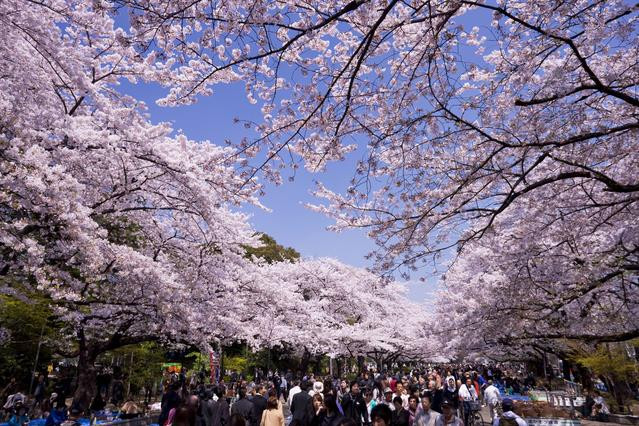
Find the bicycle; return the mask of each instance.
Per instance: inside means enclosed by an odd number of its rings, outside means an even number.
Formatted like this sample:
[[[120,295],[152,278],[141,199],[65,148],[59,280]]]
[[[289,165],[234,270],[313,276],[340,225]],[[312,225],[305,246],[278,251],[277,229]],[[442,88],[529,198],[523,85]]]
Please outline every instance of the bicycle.
[[[470,411],[468,418],[468,426],[483,426],[484,424],[483,416],[481,414],[481,405],[479,401],[472,401],[469,403]]]
[[[472,411],[469,417],[469,426],[482,426],[484,425],[484,421],[480,411]]]

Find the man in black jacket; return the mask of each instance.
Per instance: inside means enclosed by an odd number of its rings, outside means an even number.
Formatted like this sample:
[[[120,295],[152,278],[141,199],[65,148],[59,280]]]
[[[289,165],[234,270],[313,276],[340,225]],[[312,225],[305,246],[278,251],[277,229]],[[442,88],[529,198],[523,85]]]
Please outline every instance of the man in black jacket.
[[[313,416],[312,397],[308,393],[309,385],[307,381],[304,381],[300,384],[301,392],[295,394],[292,400],[290,410],[292,414],[292,419],[299,421],[300,426],[308,426]]]
[[[213,418],[215,414],[216,406],[217,403],[211,399],[213,393],[203,388],[199,392],[199,403],[196,415],[196,426],[211,426],[213,423]]]
[[[361,394],[358,382],[353,380],[350,385],[350,392],[346,393],[343,398],[341,403],[343,411],[345,417],[351,418],[358,426],[362,426],[362,420],[365,424],[369,423],[367,406]]]
[[[403,408],[403,399],[399,396],[394,396],[393,402],[395,409],[392,414],[392,418],[391,423],[392,426],[409,426],[409,412]]]
[[[159,419],[159,424],[162,425],[165,423],[168,418],[169,413],[172,408],[177,408],[181,401],[178,391],[180,387],[179,383],[172,383],[166,393],[163,394],[161,402],[161,413]]]
[[[248,426],[255,425],[255,411],[253,403],[246,398],[246,388],[240,388],[238,395],[239,399],[231,405],[231,415],[238,414],[242,416],[245,420]]]
[[[267,403],[267,399],[265,398],[266,392],[266,388],[262,385],[258,385],[256,388],[256,395],[252,398],[251,402],[253,403],[254,407],[255,421],[254,426],[259,426],[261,421],[263,411],[266,409]]]
[[[213,408],[214,409],[213,416],[213,421],[212,426],[225,426],[229,425],[230,421],[229,416],[229,406],[225,394],[225,387],[219,387],[214,390],[215,395],[219,398]]]

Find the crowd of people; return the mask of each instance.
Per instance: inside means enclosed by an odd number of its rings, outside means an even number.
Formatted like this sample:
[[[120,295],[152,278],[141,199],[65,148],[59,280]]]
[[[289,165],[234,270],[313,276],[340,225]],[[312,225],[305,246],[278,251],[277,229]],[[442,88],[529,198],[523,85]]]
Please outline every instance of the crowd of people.
[[[159,422],[160,426],[284,426],[286,422],[285,405],[290,412],[290,426],[468,426],[474,423],[473,413],[488,405],[491,415],[491,423],[497,426],[526,426],[525,421],[513,412],[513,401],[503,397],[492,380],[504,380],[500,370],[433,367],[419,371],[414,370],[409,373],[388,375],[364,371],[354,381],[310,375],[295,377],[291,372],[271,375],[258,382],[245,380],[234,376],[231,383],[212,387],[201,385],[188,388],[178,381],[169,384],[162,398]]]
[[[0,400],[5,401],[0,407],[0,423],[5,422],[10,426],[23,426],[33,420],[44,420],[44,426],[78,426],[81,418],[86,415],[86,411],[74,404],[69,404],[68,400],[71,393],[68,382],[64,380],[56,380],[51,387],[52,391],[48,394],[49,385],[46,375],[40,374],[36,380],[33,392],[29,397],[14,377],[0,390]],[[122,419],[129,419],[142,415],[144,410],[131,398],[124,400],[123,393],[118,387],[117,382],[113,387],[109,404],[105,402],[104,393],[98,380],[98,391],[89,408],[94,413],[109,407],[116,409],[116,417]]]
[[[532,376],[525,377],[494,367],[446,366],[428,366],[393,374],[364,371],[352,379],[287,372],[256,376],[256,380],[248,380],[236,373],[229,374],[230,381],[226,384],[223,379],[216,385],[205,384],[204,374],[192,374],[187,378],[186,370],[166,376],[161,401],[153,406],[139,406],[132,400],[118,399],[119,405],[114,407],[112,399],[121,396],[121,392],[109,391],[110,407],[106,403],[106,396],[100,387],[89,409],[92,414],[105,409],[116,409],[118,418],[126,419],[150,413],[154,409],[159,411],[158,426],[407,426],[475,426],[480,418],[476,413],[489,413],[492,426],[526,426],[526,422],[515,413],[513,401],[503,391],[508,394],[515,390],[522,394],[535,385]],[[78,426],[78,418],[88,412],[69,404],[63,392],[46,395],[45,381],[41,377],[36,381],[35,391],[29,400],[17,389],[15,381],[11,381],[1,392],[6,399],[1,420],[9,422],[9,426],[22,426],[32,418],[46,418],[46,426]],[[588,395],[584,409],[602,418],[608,411],[600,394]]]

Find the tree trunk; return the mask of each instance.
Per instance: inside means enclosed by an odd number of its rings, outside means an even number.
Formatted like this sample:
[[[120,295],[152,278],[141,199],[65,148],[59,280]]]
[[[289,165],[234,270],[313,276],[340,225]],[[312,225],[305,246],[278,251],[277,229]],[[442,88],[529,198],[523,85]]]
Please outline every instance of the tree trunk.
[[[300,363],[300,369],[302,373],[302,375],[306,375],[310,362],[311,355],[309,351],[305,348]]]
[[[314,365],[314,373],[317,375],[321,375],[323,374],[322,369],[322,355],[318,355],[320,354],[316,355]]]
[[[78,378],[77,383],[77,387],[74,394],[73,405],[78,408],[83,412],[88,411],[91,402],[97,391],[97,380],[95,364],[96,355],[91,352],[84,341],[84,337],[81,337],[80,349],[79,354],[77,370]]]

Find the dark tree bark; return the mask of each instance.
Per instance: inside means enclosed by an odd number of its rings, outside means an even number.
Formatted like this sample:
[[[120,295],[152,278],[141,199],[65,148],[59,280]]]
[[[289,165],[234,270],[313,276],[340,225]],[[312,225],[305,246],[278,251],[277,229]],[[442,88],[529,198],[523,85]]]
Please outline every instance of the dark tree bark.
[[[311,358],[311,354],[305,347],[300,363],[300,369],[303,375],[307,373],[309,366]]]
[[[80,329],[79,336],[79,351],[77,371],[78,378],[73,400],[73,405],[78,408],[83,412],[88,411],[90,405],[97,391],[97,378],[95,365],[95,361],[97,357],[97,353],[90,348],[85,339],[84,332]]]
[[[335,358],[336,367],[336,371],[335,374],[337,377],[341,377],[343,373],[343,369],[344,365],[343,364],[342,357],[339,357]]]

